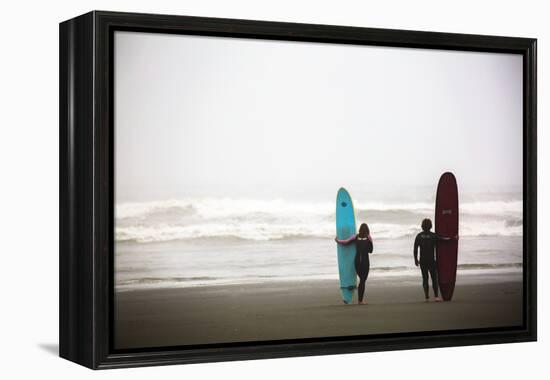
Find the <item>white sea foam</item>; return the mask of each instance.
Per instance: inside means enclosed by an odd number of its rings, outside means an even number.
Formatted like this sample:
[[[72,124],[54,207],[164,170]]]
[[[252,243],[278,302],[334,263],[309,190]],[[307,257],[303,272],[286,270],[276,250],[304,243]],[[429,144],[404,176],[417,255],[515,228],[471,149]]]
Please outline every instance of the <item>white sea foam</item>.
[[[193,199],[172,200],[140,203],[123,203],[116,206],[116,241],[153,242],[192,239],[217,238],[229,238],[261,241],[303,238],[331,238],[334,234],[335,205],[331,202],[297,202],[278,199],[270,200],[232,199],[228,198],[197,198]],[[522,221],[522,203],[519,199],[508,201],[482,201],[464,202],[460,204],[460,236],[521,236],[523,228]],[[399,203],[368,202],[355,204],[359,223],[365,221],[369,224],[373,237],[380,239],[398,238],[412,235],[417,231],[421,218],[433,216],[433,203],[423,202]]]

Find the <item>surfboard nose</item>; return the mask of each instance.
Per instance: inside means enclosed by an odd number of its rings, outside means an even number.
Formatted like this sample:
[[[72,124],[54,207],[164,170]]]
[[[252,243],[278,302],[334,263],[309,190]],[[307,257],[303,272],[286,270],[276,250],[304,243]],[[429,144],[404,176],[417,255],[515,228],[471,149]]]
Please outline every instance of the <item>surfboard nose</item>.
[[[349,193],[344,187],[340,187],[337,193],[337,198],[340,199],[346,199],[350,197]]]

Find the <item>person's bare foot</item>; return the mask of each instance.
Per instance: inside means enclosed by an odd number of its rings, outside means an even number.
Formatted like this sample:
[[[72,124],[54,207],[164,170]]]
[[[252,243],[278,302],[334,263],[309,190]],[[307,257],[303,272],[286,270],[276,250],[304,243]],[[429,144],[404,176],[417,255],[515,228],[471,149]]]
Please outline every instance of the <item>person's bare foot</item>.
[[[436,302],[442,302],[443,301],[441,297],[437,297],[433,300]]]

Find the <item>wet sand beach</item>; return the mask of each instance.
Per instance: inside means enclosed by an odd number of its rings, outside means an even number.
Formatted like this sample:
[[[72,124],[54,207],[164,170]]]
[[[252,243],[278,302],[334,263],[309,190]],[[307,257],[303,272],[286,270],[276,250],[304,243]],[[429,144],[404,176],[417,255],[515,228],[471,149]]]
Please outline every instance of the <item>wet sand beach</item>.
[[[522,286],[521,273],[459,273],[454,297],[451,302],[431,303],[424,302],[420,276],[370,277],[367,283],[366,294],[367,305],[343,305],[337,280],[281,281],[241,285],[222,285],[148,289],[115,292],[115,348],[153,347],[179,345],[336,336],[513,326],[520,325],[522,321]]]

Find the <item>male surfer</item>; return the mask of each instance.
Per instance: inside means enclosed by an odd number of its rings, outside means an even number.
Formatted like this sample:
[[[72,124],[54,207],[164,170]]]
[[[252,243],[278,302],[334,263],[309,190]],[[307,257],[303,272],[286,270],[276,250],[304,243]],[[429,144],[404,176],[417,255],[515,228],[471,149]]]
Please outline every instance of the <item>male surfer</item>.
[[[430,231],[432,227],[432,223],[430,219],[426,218],[422,222],[421,226],[423,231],[416,236],[414,244],[414,259],[415,265],[420,267],[422,273],[424,294],[427,303],[429,300],[429,292],[428,273],[431,278],[433,290],[436,302],[441,302],[442,298],[439,295],[436,260],[435,253],[436,244],[438,240],[446,240],[457,239],[457,237],[443,237]],[[420,259],[418,259],[418,250],[420,247]]]

